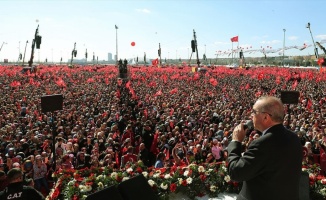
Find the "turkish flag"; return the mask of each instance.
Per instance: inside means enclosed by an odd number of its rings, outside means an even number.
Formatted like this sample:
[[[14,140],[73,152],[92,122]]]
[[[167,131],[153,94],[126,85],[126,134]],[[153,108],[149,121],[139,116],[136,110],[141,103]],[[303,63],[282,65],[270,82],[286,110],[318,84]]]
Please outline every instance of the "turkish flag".
[[[158,58],[154,60],[152,60],[152,65],[156,66],[157,64],[158,66],[159,60],[158,62]]]
[[[231,42],[238,42],[238,36],[233,37],[231,38]]]

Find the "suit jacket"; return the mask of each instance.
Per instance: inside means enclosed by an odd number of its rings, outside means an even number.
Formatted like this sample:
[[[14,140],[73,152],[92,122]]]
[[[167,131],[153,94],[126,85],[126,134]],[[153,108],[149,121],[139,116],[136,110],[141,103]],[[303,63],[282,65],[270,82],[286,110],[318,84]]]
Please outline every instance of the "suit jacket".
[[[281,124],[269,128],[265,134],[251,143],[246,151],[241,157],[242,149],[241,142],[233,141],[228,145],[228,151],[229,155],[228,160],[228,171],[232,180],[239,181],[239,182],[243,181],[243,185],[237,199],[240,200],[299,200],[299,184],[302,168],[302,146],[299,139],[296,134],[286,128]]]

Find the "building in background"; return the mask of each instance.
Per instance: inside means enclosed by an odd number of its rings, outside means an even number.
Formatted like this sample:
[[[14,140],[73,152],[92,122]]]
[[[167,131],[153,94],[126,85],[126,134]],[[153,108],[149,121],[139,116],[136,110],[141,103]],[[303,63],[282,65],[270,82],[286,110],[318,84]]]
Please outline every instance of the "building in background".
[[[113,60],[112,57],[112,53],[108,53],[108,62],[112,61]]]

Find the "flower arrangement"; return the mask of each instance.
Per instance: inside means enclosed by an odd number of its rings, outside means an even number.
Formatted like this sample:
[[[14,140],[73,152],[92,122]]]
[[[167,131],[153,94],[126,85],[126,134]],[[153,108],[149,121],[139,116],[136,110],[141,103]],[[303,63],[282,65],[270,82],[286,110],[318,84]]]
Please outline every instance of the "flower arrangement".
[[[307,172],[309,176],[309,180],[310,194],[311,199],[318,200],[322,200],[326,199],[326,177],[322,175],[321,174],[321,170],[319,164],[309,164],[305,162],[304,162],[302,166],[302,171]]]
[[[140,161],[134,164],[127,163],[125,168],[121,170],[106,167],[104,168],[94,168],[79,170],[63,170],[55,173],[54,177],[57,181],[55,187],[51,191],[49,195],[46,199],[51,200],[69,199],[78,200],[83,200],[89,195],[110,186],[116,185],[133,177],[142,174],[148,181],[148,183],[161,200],[168,200],[171,193],[182,193],[192,199],[206,195],[210,197],[216,197],[221,193],[239,193],[242,184],[231,180],[227,172],[227,165],[225,162],[206,164],[191,164],[185,167],[177,167],[154,169],[156,168],[148,168]],[[310,196],[314,199],[326,199],[326,177],[319,175],[321,169],[316,165],[309,165],[304,163],[302,169],[309,173],[310,185]]]

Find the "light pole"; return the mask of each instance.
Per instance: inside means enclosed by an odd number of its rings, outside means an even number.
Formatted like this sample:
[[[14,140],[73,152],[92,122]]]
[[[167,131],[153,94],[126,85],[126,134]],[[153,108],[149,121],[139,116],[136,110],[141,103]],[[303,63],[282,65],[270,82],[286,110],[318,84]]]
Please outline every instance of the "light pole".
[[[19,43],[19,47],[18,48],[19,52],[18,61],[17,61],[19,64],[20,56],[20,40]]]
[[[315,55],[318,60],[319,55],[318,57],[318,48],[317,50],[316,45],[314,41],[312,33],[310,27],[310,23],[308,22],[307,26],[305,27],[309,29],[311,36],[313,42]]]
[[[26,51],[27,43],[28,45],[28,39],[26,42],[24,53],[22,66],[24,67],[24,63]]]
[[[118,59],[119,61],[118,56],[118,38],[117,33],[118,27],[119,26],[115,25],[116,33],[116,66],[118,66]]]
[[[284,68],[284,61],[285,47],[285,35],[286,29],[283,29],[284,34],[283,43],[283,53],[282,64]]]

